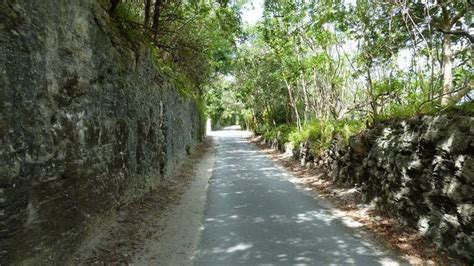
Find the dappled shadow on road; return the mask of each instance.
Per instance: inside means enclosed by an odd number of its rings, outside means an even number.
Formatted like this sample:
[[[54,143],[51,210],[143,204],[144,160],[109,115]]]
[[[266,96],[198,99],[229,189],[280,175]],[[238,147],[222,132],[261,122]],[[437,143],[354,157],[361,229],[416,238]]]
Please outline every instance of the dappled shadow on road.
[[[343,226],[340,220],[323,207],[318,205],[313,199],[300,192],[290,183],[282,178],[282,174],[267,157],[250,146],[240,137],[241,133],[232,131],[215,135],[219,141],[216,163],[208,194],[208,206],[203,223],[203,232],[201,242],[195,255],[195,265],[270,264],[284,265],[289,264],[352,264],[369,265],[394,264],[395,262],[391,257],[375,248],[369,243],[352,236],[349,229]]]

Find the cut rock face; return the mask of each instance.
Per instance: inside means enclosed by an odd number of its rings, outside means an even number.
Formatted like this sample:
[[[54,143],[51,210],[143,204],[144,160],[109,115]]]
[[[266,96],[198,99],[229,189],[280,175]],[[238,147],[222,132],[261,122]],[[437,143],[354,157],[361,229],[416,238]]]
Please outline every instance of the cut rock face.
[[[145,47],[132,49],[127,40],[113,24],[107,12],[94,0],[75,1],[57,0],[7,2],[0,3],[0,71],[2,75],[0,87],[0,224],[6,224],[0,231],[0,264],[18,264],[47,265],[53,262],[66,260],[73,249],[97,227],[106,223],[120,205],[160,185],[171,176],[180,163],[179,157],[186,155],[186,146],[193,148],[199,139],[200,125],[196,104],[180,97],[171,83],[160,77]]]

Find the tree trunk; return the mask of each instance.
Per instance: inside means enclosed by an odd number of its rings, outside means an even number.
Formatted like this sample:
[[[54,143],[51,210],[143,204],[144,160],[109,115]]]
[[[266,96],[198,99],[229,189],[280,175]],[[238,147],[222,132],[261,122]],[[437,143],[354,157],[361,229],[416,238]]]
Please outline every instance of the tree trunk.
[[[154,10],[153,18],[153,22],[152,29],[155,31],[159,30],[158,29],[160,15],[161,7],[162,9],[163,0],[156,0]]]
[[[111,14],[115,14],[115,12],[117,8],[120,3],[121,0],[110,0],[111,8],[110,6],[109,13]]]
[[[145,5],[145,11],[144,24],[147,28],[148,27],[150,23],[151,9],[152,0],[146,0]]]
[[[453,58],[451,44],[451,36],[448,34],[443,34],[443,46],[442,50],[443,56],[442,70],[443,72],[442,84],[441,99],[441,104],[446,105],[450,102],[451,98],[451,94],[453,85],[453,79],[452,70]]]
[[[374,118],[376,118],[378,116],[378,112],[377,99],[374,94],[373,88],[372,75],[371,77],[370,65],[366,63],[367,84],[368,88],[369,104],[370,102],[371,112]]]
[[[299,77],[300,84],[303,92],[304,109],[303,116],[303,124],[306,125],[308,121],[309,117],[309,100],[306,82],[305,79],[305,74],[303,70],[300,70]],[[298,61],[302,62],[302,55],[299,51],[298,56]],[[299,38],[301,43],[304,43],[304,41],[301,35],[300,36]]]
[[[284,81],[286,85],[288,91],[290,103],[291,106],[293,107],[295,114],[297,126],[298,131],[301,131],[301,122],[297,106],[293,98],[292,90],[291,87],[285,77],[284,80]]]
[[[321,102],[322,95],[319,82],[318,81],[316,71],[314,71],[313,74],[313,78],[314,94],[313,101],[315,116],[319,118],[321,118],[322,114],[322,106]],[[319,96],[318,93],[318,89],[319,91]]]
[[[301,84],[303,92],[304,98],[304,120],[303,122],[305,126],[308,121],[309,117],[309,99],[308,95],[307,86],[303,76],[302,78],[301,76]]]

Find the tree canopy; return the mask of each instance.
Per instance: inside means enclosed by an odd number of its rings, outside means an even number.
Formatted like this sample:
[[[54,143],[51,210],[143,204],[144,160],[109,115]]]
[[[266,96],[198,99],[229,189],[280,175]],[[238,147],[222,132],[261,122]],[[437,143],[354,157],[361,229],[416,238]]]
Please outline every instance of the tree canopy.
[[[156,0],[105,0],[104,4],[108,9],[112,17],[116,19],[123,30],[128,34],[132,41],[144,42],[149,45],[157,67],[163,72],[174,78],[179,87],[185,87],[187,93],[200,93],[216,73],[229,73],[231,59],[236,49],[235,43],[240,33],[240,21],[239,12],[240,4],[227,1],[192,1]]]
[[[362,124],[370,124],[378,120],[440,111],[450,106],[472,102],[474,81],[473,60],[474,39],[473,24],[474,5],[472,1],[424,0],[409,1],[399,0],[374,1],[362,0],[311,1],[307,0],[265,0],[261,19],[256,25],[245,25],[241,22],[242,6],[250,1],[210,1],[132,0],[111,0],[109,4],[111,14],[121,20],[125,28],[141,33],[152,47],[159,66],[173,75],[192,94],[198,94],[205,98],[208,116],[217,124],[239,123],[253,129],[286,126],[301,131],[313,121],[358,121]]]
[[[468,1],[370,1],[366,0],[348,1],[281,1],[265,0],[263,19],[257,25],[244,29],[247,37],[239,47],[234,65],[235,80],[233,88],[247,109],[242,113],[248,126],[276,126],[283,124],[293,125],[300,131],[308,122],[316,120],[339,120],[347,118],[368,123],[392,117],[407,116],[438,111],[450,106],[471,100],[473,89],[473,25],[474,4]]]

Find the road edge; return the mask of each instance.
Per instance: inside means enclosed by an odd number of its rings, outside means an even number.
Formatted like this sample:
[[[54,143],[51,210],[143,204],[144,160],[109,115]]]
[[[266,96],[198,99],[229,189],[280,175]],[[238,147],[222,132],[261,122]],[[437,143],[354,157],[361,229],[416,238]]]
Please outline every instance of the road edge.
[[[133,264],[140,265],[154,263],[158,265],[192,265],[193,254],[198,244],[200,238],[203,218],[207,200],[207,191],[212,174],[215,161],[215,139],[209,137],[210,146],[197,164],[194,173],[194,177],[191,183],[183,193],[180,198],[179,203],[167,212],[164,217],[160,234],[158,241],[148,241],[146,248],[147,252],[134,260]]]

